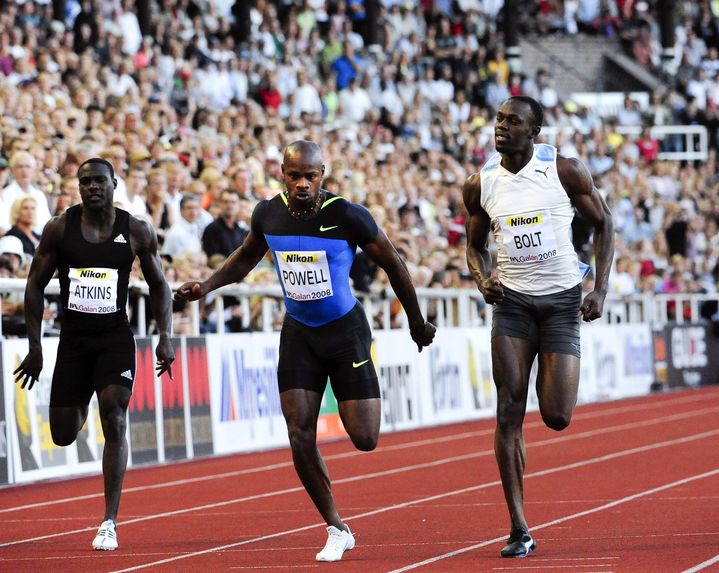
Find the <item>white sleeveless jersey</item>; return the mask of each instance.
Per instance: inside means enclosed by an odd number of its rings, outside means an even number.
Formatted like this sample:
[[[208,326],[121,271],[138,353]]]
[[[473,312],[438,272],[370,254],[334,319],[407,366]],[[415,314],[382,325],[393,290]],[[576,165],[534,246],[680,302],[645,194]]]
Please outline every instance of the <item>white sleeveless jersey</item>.
[[[490,158],[481,170],[481,205],[491,219],[491,227],[498,246],[498,271],[500,283],[513,290],[530,295],[547,295],[568,289],[578,284],[583,278],[571,239],[571,225],[574,215],[574,209],[559,179],[556,166],[557,150],[552,146],[544,144],[535,144],[532,158],[516,175],[501,166],[501,155],[497,153]]]

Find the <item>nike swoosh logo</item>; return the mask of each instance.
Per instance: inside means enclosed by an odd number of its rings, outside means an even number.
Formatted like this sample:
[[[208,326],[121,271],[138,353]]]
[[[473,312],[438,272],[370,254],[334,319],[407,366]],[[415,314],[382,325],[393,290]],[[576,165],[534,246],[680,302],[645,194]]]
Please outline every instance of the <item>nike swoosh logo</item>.
[[[320,232],[324,232],[327,231],[334,229],[338,227],[338,225],[334,225],[336,226],[323,227],[325,226],[320,226]]]
[[[357,368],[369,362],[369,360],[368,359],[358,363],[354,362],[353,363],[353,368]]]

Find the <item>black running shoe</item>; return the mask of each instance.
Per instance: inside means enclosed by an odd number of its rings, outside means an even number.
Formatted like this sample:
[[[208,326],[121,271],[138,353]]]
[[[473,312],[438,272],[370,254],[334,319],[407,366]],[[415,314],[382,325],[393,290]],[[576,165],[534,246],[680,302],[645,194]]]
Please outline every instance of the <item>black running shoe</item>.
[[[509,536],[507,545],[501,550],[501,557],[508,558],[521,558],[525,557],[536,548],[536,544],[534,540],[528,532],[521,529],[514,529]]]

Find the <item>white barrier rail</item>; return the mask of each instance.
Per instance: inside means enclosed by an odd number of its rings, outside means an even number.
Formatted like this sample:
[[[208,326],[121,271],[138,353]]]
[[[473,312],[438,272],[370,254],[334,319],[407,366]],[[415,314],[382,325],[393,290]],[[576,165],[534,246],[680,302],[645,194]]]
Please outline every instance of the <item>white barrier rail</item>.
[[[605,312],[599,323],[651,323],[659,326],[673,321],[680,324],[704,322],[719,311],[719,293],[707,294],[649,294],[624,297],[608,297],[605,304]],[[481,294],[475,289],[441,289],[417,288],[421,311],[439,327],[469,327],[484,326],[491,323],[491,305],[486,305]],[[211,302],[216,317],[223,317],[225,313],[225,297],[234,297],[241,310],[241,324],[244,329],[271,332],[279,329],[281,316],[284,310],[282,292],[278,284],[260,287],[240,284],[222,287]],[[406,315],[400,310],[393,316],[396,300],[394,293],[389,289],[383,293],[370,294],[356,293],[364,306],[367,316],[376,329],[388,330],[407,327]],[[148,334],[146,315],[148,288],[144,282],[130,284],[132,302],[130,306],[131,318],[136,316],[137,334],[141,336]],[[211,331],[201,324],[201,309],[198,301],[190,304],[189,316],[190,328],[188,334],[197,335],[201,333],[225,333],[224,320],[216,320]],[[0,279],[0,308],[5,297],[25,291],[25,279]],[[54,278],[45,290],[48,296],[59,295],[59,282]],[[173,289],[180,285],[174,283]]]

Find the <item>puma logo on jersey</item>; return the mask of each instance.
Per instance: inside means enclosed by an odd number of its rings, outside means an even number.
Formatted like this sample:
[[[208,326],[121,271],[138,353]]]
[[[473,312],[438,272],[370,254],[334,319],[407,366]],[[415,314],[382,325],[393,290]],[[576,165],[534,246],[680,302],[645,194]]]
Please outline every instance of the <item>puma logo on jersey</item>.
[[[116,236],[113,242],[117,243],[121,243],[126,244],[127,242],[123,235],[119,234],[121,235]]]
[[[547,173],[550,167],[548,165],[547,168],[543,171],[539,169],[536,169],[533,171],[538,172],[544,174],[547,179],[548,177]]]

